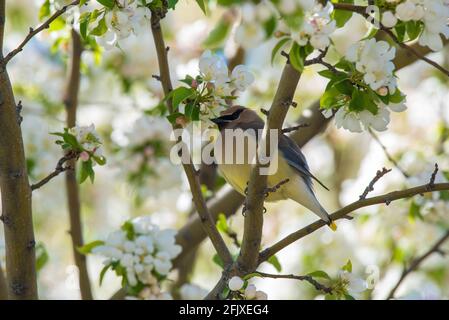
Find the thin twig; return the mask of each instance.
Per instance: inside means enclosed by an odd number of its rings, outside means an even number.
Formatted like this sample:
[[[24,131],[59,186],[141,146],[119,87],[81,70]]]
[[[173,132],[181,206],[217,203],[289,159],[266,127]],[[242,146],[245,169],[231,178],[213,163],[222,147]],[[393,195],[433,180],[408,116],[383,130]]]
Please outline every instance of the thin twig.
[[[267,187],[265,191],[265,197],[268,197],[270,193],[274,193],[279,190],[280,187],[285,184],[289,182],[290,180],[291,179],[287,178],[274,185],[276,186],[271,187]]]
[[[285,134],[288,133],[295,131],[296,131],[302,128],[308,127],[311,125],[307,123],[302,123],[304,124],[301,124],[294,126],[286,128],[284,128],[280,131]]]
[[[78,248],[84,245],[83,235],[82,210],[80,192],[80,186],[77,180],[75,167],[76,163],[76,159],[71,159],[68,164],[74,169],[66,171],[65,178],[67,207],[68,209],[70,225],[70,235],[75,265],[78,267],[79,274],[78,278],[81,298],[83,300],[92,300],[93,298],[90,280],[87,265],[87,260],[86,255],[79,253]],[[77,31],[73,29],[71,31],[71,49],[70,60],[64,97],[64,103],[66,111],[66,124],[69,129],[77,125],[77,115],[81,74],[82,54],[84,50],[81,37]]]
[[[444,234],[431,248],[422,255],[412,260],[409,266],[404,268],[402,273],[398,281],[389,293],[386,300],[394,298],[396,292],[399,287],[410,273],[418,269],[418,268],[428,257],[434,253],[444,254],[440,248],[445,241],[449,239],[449,230],[444,233]]]
[[[388,151],[388,150],[384,144],[380,141],[380,139],[376,133],[370,128],[369,127],[369,132],[372,137],[379,145],[382,149],[384,153],[387,158],[401,173],[405,178],[409,178],[410,176],[398,163],[394,158]]]
[[[393,169],[386,169],[385,167],[381,169],[383,170],[378,170],[376,173],[375,177],[373,178],[365,189],[363,193],[359,197],[360,200],[365,199],[369,192],[373,191],[375,183],[380,180],[383,176],[390,172]]]
[[[24,46],[35,36],[42,31],[50,27],[50,24],[60,16],[66,12],[69,7],[77,5],[80,3],[80,0],[76,0],[64,6],[58,10],[39,26],[35,28],[30,27],[28,35],[25,38],[18,46],[18,47],[13,50],[6,55],[0,62],[0,70],[4,68],[9,61],[16,55],[23,50]]]
[[[393,201],[406,198],[425,193],[437,191],[449,190],[449,183],[436,183],[430,191],[428,187],[428,184],[426,184],[411,188],[399,191],[396,191],[373,197],[356,201],[338,210],[332,214],[330,216],[333,221],[345,218],[352,212],[358,209],[369,206],[379,204],[388,204]],[[277,242],[277,243],[261,252],[259,259],[259,263],[266,261],[267,259],[291,244],[326,225],[325,221],[318,220],[313,223],[294,232]]]
[[[270,274],[257,271],[256,273],[259,275],[264,278],[283,279],[290,279],[309,282],[310,284],[314,286],[316,290],[321,291],[327,294],[331,294],[332,292],[332,288],[324,285],[319,282],[309,275],[296,275],[290,274],[284,275]]]
[[[70,152],[60,159],[57,164],[54,171],[37,183],[30,186],[31,190],[33,191],[40,188],[41,187],[46,184],[61,173],[67,170],[71,170],[74,168],[70,166],[64,166],[64,164],[70,160],[74,159],[78,157],[78,154],[75,152]]]
[[[428,185],[428,189],[431,190],[434,188],[435,184],[436,175],[437,175],[439,168],[437,163],[435,163],[434,168],[434,170],[432,174],[431,175]]]

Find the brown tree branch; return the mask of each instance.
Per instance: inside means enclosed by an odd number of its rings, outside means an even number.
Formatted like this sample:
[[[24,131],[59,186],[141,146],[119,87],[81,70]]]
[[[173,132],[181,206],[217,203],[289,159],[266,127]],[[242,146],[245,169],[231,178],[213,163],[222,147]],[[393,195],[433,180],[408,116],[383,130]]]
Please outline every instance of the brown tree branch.
[[[80,3],[80,0],[76,0],[64,6],[58,10],[39,26],[35,28],[30,27],[28,35],[24,39],[16,48],[7,54],[4,58],[0,60],[0,71],[5,68],[6,64],[16,55],[23,50],[24,46],[35,36],[42,31],[50,27],[50,24],[60,16],[66,12],[69,7],[77,5]]]
[[[69,171],[74,170],[74,166],[71,164],[64,166],[65,163],[77,158],[77,154],[75,152],[71,152],[62,157],[58,162],[56,166],[54,171],[52,172],[47,176],[38,182],[30,186],[31,190],[33,191],[37,189],[38,189],[46,184],[61,173],[65,171]]]
[[[72,250],[75,263],[79,271],[79,283],[81,298],[84,300],[92,300],[93,298],[89,276],[87,266],[86,255],[82,254],[76,249],[84,245],[82,228],[80,196],[79,185],[76,176],[76,159],[70,159],[69,164],[73,169],[66,172],[65,182],[66,184],[66,193],[70,222],[70,233],[72,245]],[[76,127],[77,119],[78,99],[81,73],[80,75],[81,60],[83,48],[80,36],[76,31],[72,29],[71,34],[72,48],[64,99],[64,103],[66,110],[66,123],[68,128]]]
[[[403,271],[398,281],[388,294],[387,300],[393,299],[397,290],[402,283],[409,274],[418,269],[421,264],[430,256],[434,253],[444,254],[440,248],[449,238],[449,231],[446,231],[442,237],[427,251],[422,255],[412,260],[408,267],[404,267]]]
[[[232,257],[224,241],[216,227],[213,219],[209,212],[201,190],[197,173],[191,161],[182,164],[187,177],[192,194],[193,200],[200,218],[203,227],[215,248],[222,261],[226,264],[232,263]],[[153,13],[151,21],[151,28],[156,49],[160,73],[161,83],[165,94],[167,95],[171,92],[172,87],[167,56],[167,49],[164,41],[160,24],[160,18],[159,14]],[[171,103],[171,98],[167,102],[168,108],[170,113],[174,112]]]
[[[309,275],[296,275],[290,274],[284,275],[274,274],[270,274],[257,271],[256,273],[260,276],[264,278],[283,279],[290,279],[309,282],[316,290],[321,291],[326,294],[331,294],[332,292],[332,288],[324,285],[319,282]]]
[[[2,207],[1,220],[4,224],[6,253],[6,262],[8,293],[9,299],[37,299],[37,288],[35,262],[35,243],[32,217],[31,194],[27,171],[23,140],[17,113],[17,109],[11,83],[6,69],[0,74],[0,184]],[[0,39],[4,40],[5,6],[5,0],[0,0]],[[0,44],[1,49],[4,44]]]
[[[244,230],[241,251],[237,263],[237,268],[244,274],[254,271],[257,267],[258,263],[258,252],[261,244],[263,221],[263,206],[267,184],[267,176],[259,173],[261,166],[258,159],[258,162],[252,170],[248,187],[248,193],[246,203],[246,213],[244,223]],[[271,129],[276,129],[279,135],[281,132],[283,123],[294,96],[301,74],[287,62],[282,73],[278,88],[274,97],[272,105],[269,111],[265,132],[266,154],[270,154],[270,141]]]
[[[429,192],[449,190],[449,183],[437,183],[431,187],[427,184],[399,191],[396,191],[373,197],[356,201],[338,210],[332,214],[330,216],[333,221],[346,218],[348,214],[358,209],[369,206],[379,204],[388,204],[396,200],[412,197],[412,196]],[[262,251],[259,258],[259,264],[265,261],[270,257],[274,255],[289,245],[306,236],[312,233],[325,225],[324,221],[318,220],[311,224],[292,233],[268,248]]]

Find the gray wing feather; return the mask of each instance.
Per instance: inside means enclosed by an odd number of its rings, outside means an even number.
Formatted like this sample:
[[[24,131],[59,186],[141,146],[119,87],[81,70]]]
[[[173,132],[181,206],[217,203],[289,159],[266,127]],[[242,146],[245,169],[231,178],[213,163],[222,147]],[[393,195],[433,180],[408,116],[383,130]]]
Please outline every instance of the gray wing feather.
[[[304,179],[307,185],[312,189],[312,179],[318,182],[321,186],[327,190],[330,190],[310,172],[308,164],[306,158],[297,145],[292,139],[285,135],[282,135],[279,142],[279,149],[282,153],[288,164],[299,172]]]

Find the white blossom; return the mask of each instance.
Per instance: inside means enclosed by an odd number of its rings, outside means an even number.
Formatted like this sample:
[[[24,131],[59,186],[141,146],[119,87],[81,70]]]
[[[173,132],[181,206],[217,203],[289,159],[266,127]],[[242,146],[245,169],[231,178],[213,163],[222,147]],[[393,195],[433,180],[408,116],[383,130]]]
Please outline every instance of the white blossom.
[[[351,46],[346,53],[346,59],[351,62],[355,62],[356,69],[364,75],[363,79],[373,90],[377,90],[382,87],[388,87],[390,94],[394,94],[396,90],[396,80],[393,73],[395,67],[392,61],[394,59],[396,52],[395,48],[390,46],[386,41],[377,41],[373,39],[368,40],[362,41]]]
[[[108,259],[104,262],[107,265],[114,262],[120,264],[126,271],[126,279],[130,286],[135,286],[140,282],[145,285],[153,286],[158,284],[156,276],[167,276],[172,267],[172,261],[181,251],[181,247],[175,243],[176,232],[173,230],[161,230],[155,225],[151,221],[149,217],[138,217],[131,222],[135,234],[130,238],[126,231],[122,230],[115,231],[109,235],[103,245],[95,247],[92,251],[95,254],[99,254],[104,256]],[[153,293],[152,296],[158,296]]]
[[[361,293],[367,290],[367,285],[366,281],[361,278],[358,277],[352,273],[346,271],[342,271],[338,274],[349,294],[354,295]]]
[[[405,22],[412,21],[421,21],[424,25],[423,31],[419,37],[419,44],[423,46],[427,46],[434,51],[438,51],[442,49],[443,43],[441,36],[445,37],[447,40],[449,37],[449,27],[447,24],[449,17],[449,0],[406,0],[395,7],[395,14],[398,19]]]
[[[222,58],[217,55],[214,55],[208,50],[201,55],[199,62],[199,68],[202,75],[205,81],[215,81],[220,83],[225,82],[228,78],[228,70],[227,66],[225,62]]]
[[[248,70],[246,66],[242,65],[237,65],[233,70],[231,76],[231,80],[232,84],[236,87],[236,89],[240,91],[244,91],[253,83],[255,79],[253,74]]]
[[[253,284],[249,284],[246,288],[244,294],[246,298],[247,299],[251,300],[255,298],[256,298],[256,294],[257,290],[256,286]]]
[[[240,290],[243,286],[244,285],[244,281],[239,277],[238,276],[234,276],[229,280],[228,285],[229,289],[232,291],[236,291]]]
[[[391,11],[387,11],[382,14],[382,19],[381,21],[384,26],[388,28],[390,28],[394,27],[397,23],[397,19],[395,15]]]
[[[330,45],[330,35],[336,30],[336,24],[335,20],[331,19],[330,15],[333,10],[333,6],[329,1],[324,8],[321,4],[316,2],[311,9],[304,9],[306,10],[304,20],[299,30],[291,30],[291,38],[301,46],[305,46],[309,42],[316,49],[323,50]],[[308,8],[311,3],[308,2],[306,4]]]

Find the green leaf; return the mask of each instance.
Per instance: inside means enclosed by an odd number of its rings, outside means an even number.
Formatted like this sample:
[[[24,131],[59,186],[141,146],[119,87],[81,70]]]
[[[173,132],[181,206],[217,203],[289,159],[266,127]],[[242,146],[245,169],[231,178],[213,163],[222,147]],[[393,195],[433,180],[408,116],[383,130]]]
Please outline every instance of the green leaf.
[[[364,109],[364,99],[362,93],[356,88],[353,89],[351,100],[349,104],[349,110],[352,111],[363,111]]]
[[[355,300],[355,298],[349,294],[345,294],[345,296],[344,294],[345,300]]]
[[[208,9],[207,8],[207,1],[203,0],[196,0],[197,3],[199,7],[200,7],[204,14],[207,14]]]
[[[105,17],[103,17],[103,18],[99,20],[97,25],[90,33],[90,35],[98,36],[102,36],[103,35],[107,32],[108,28],[106,24]]]
[[[280,272],[282,271],[282,267],[277,257],[278,256],[273,255],[266,261],[270,264],[276,269],[276,271]]]
[[[101,271],[100,273],[99,280],[99,284],[101,287],[103,280],[103,279],[105,275],[109,268],[113,267],[111,266],[113,265],[109,264],[105,266],[104,266]]]
[[[290,40],[290,38],[284,38],[280,40],[274,47],[271,54],[271,64],[273,64],[275,57],[278,51],[284,47]]]
[[[101,166],[105,165],[107,161],[105,157],[103,156],[101,157],[93,156],[93,158],[97,164]]]
[[[77,247],[76,250],[80,253],[85,255],[91,253],[93,248],[97,247],[101,245],[104,245],[104,241],[98,240],[97,240],[86,244],[80,247]]]
[[[328,109],[336,107],[336,106],[338,102],[338,97],[341,93],[334,87],[330,87],[330,89],[324,92],[320,99],[320,107],[324,109]]]
[[[409,21],[405,23],[405,26],[406,32],[408,36],[408,41],[415,40],[421,33],[423,29],[423,23],[420,21]]]
[[[350,273],[352,273],[352,263],[350,259],[349,258],[347,262],[341,269],[341,270],[346,271]]]
[[[268,38],[273,34],[276,28],[277,22],[277,18],[274,16],[272,16],[272,17],[263,23],[263,25],[265,32],[265,37]]]
[[[326,272],[321,270],[318,270],[313,272],[306,274],[314,278],[322,278],[330,280],[331,278]]]
[[[98,0],[96,1],[109,9],[112,9],[113,8],[115,4],[115,0]]]
[[[228,35],[231,28],[231,24],[226,20],[224,19],[219,21],[212,31],[209,33],[208,37],[204,40],[203,45],[205,48],[214,49],[220,47],[223,43]]]
[[[90,17],[91,13],[89,12],[86,12],[82,13],[79,19],[80,27],[80,34],[85,41],[87,37],[88,24],[89,26],[90,21]]]
[[[47,263],[49,259],[49,256],[47,251],[43,243],[38,243],[36,246],[35,251],[36,249],[36,271],[40,271]]]
[[[393,29],[399,41],[399,42],[403,42],[405,38],[406,31],[406,27],[404,22],[400,21]]]
[[[183,88],[182,86],[175,89],[171,92],[172,101],[173,109],[176,110],[178,109],[180,103],[184,101],[186,99],[192,96],[195,92],[193,89],[184,87]]]
[[[339,28],[343,27],[346,23],[352,16],[353,12],[347,11],[348,10],[343,10],[335,9],[332,14],[332,17],[336,22],[337,27]],[[338,3],[354,4],[354,0],[340,0],[334,2]]]
[[[423,220],[423,217],[421,213],[421,209],[420,205],[415,202],[416,201],[411,201],[409,211],[409,218],[413,221],[417,220],[415,219]]]
[[[392,103],[400,103],[404,101],[405,100],[405,96],[399,89],[395,89],[397,90],[391,95],[390,93],[389,98],[389,102]]]
[[[62,16],[59,16],[59,17],[52,21],[50,24],[49,30],[50,32],[62,30],[66,26],[66,22]]]
[[[81,162],[81,166],[79,175],[78,180],[79,178],[79,183],[81,184],[88,178],[90,178],[91,182],[93,183],[95,175],[92,165],[92,161],[91,159],[87,160],[89,161]]]
[[[335,77],[335,73],[330,70],[326,70],[328,69],[320,71],[317,73],[323,77],[330,79],[333,79]]]
[[[168,0],[168,9],[175,9],[175,7],[178,2],[178,0]]]
[[[289,59],[291,64],[297,71],[302,72],[304,68],[304,63],[305,57],[301,56],[301,49],[299,45],[295,42],[292,47],[289,55]]]
[[[133,223],[131,221],[127,221],[122,225],[121,230],[124,230],[122,231],[126,232],[126,237],[127,235],[128,240],[133,240],[135,237],[135,232]]]
[[[224,269],[224,264],[222,260],[218,255],[219,254],[214,254],[213,259],[212,257],[212,261],[223,269]]]
[[[50,16],[51,13],[50,8],[50,2],[49,0],[45,0],[45,1],[42,5],[39,10],[39,20],[42,20],[47,17]]]
[[[222,213],[221,212],[218,216],[216,224],[217,229],[222,232],[226,234],[229,229],[227,222],[226,216]]]
[[[221,294],[223,300],[224,300],[229,296],[230,292],[230,290],[228,286],[226,286]]]
[[[179,112],[175,112],[171,114],[166,117],[170,123],[174,124],[176,123],[176,119],[180,117],[181,117],[185,116],[181,113]]]

